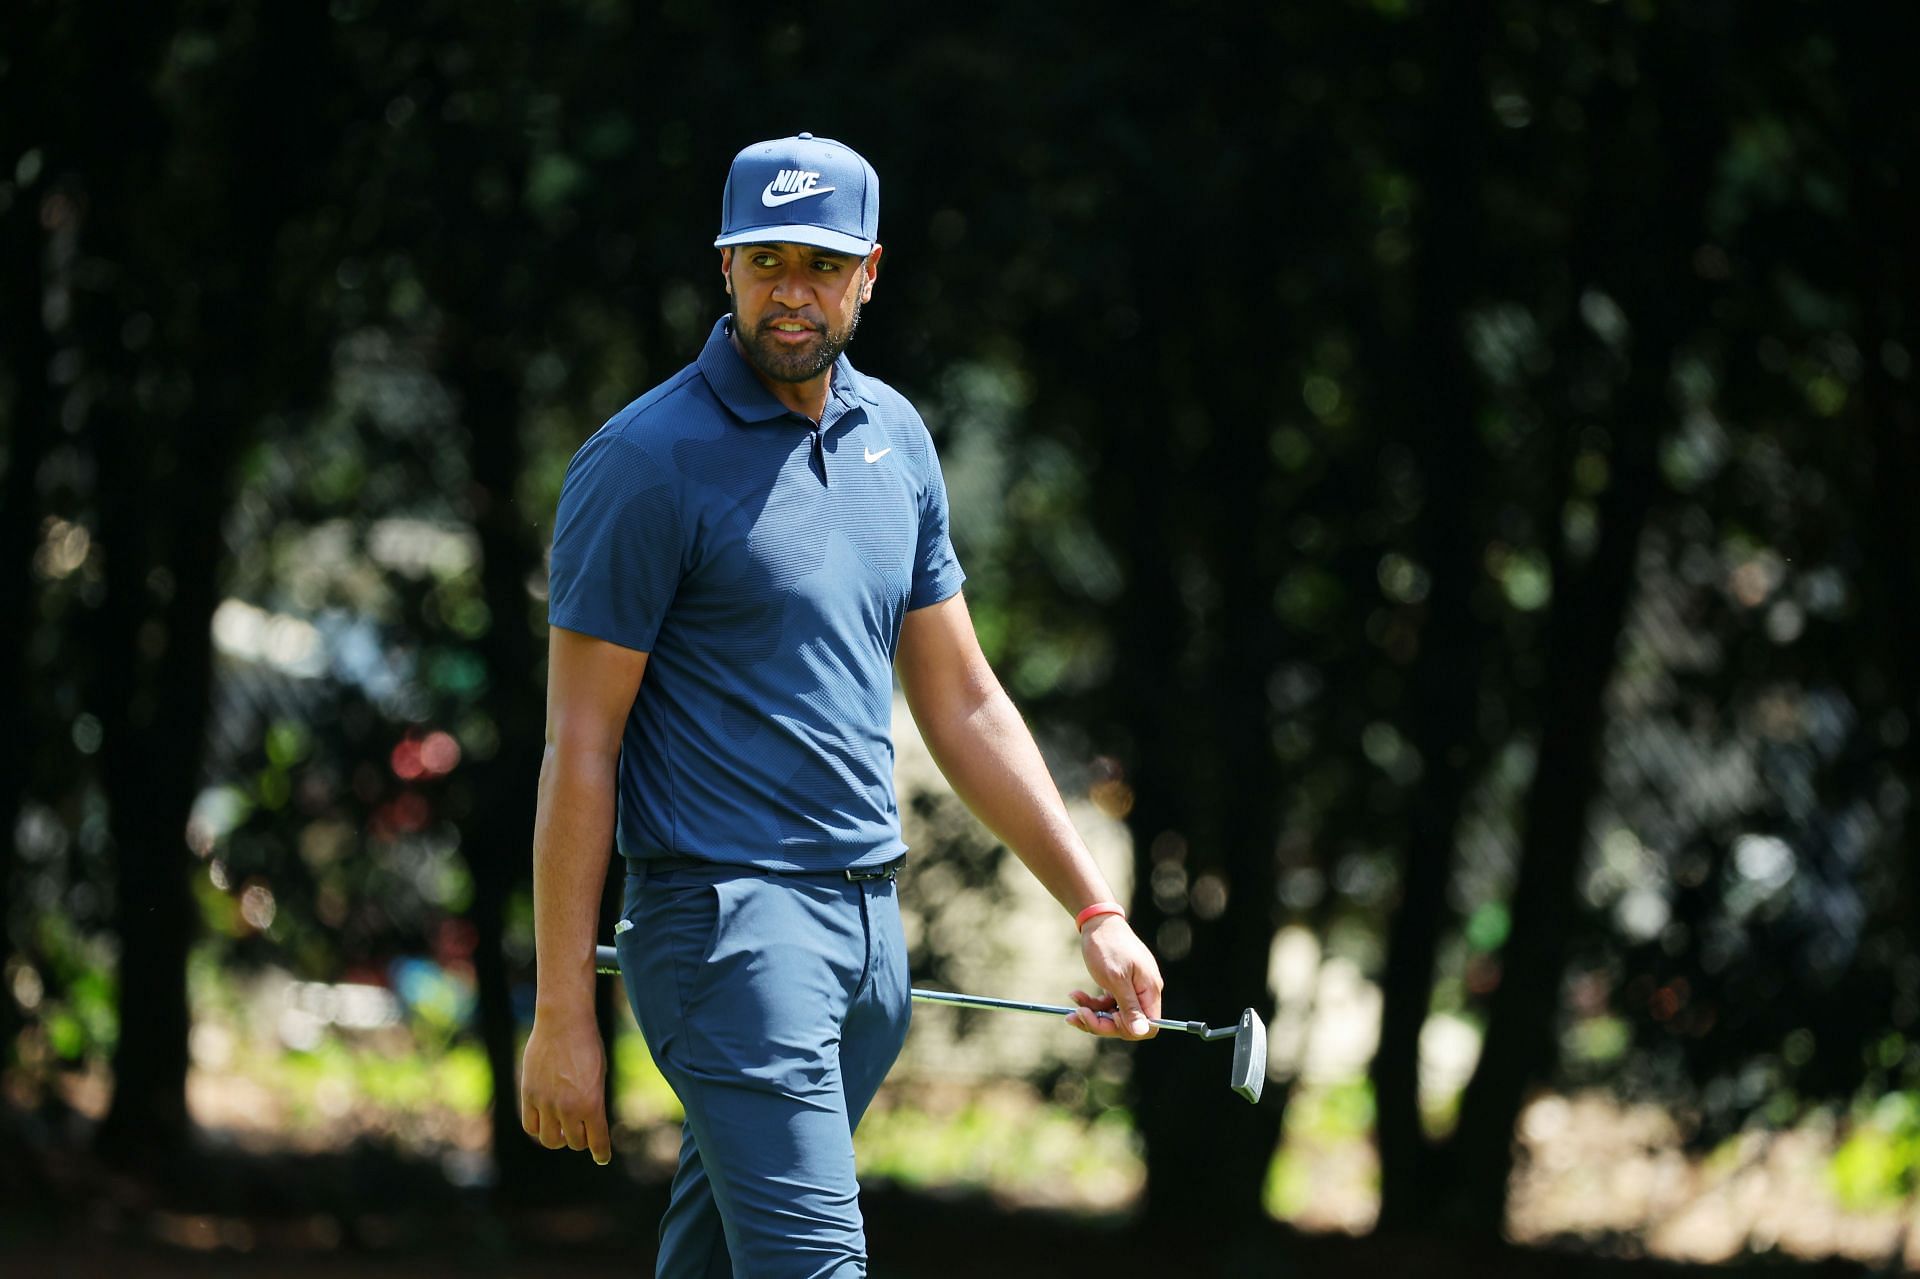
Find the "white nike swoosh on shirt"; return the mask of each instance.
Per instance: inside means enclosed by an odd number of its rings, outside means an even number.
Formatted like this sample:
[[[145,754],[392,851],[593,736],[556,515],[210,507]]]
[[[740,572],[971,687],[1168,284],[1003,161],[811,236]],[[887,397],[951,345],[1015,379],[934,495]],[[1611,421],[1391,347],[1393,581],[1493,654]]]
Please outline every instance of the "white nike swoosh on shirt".
[[[774,194],[770,182],[761,195],[762,204],[767,207],[778,207],[802,199],[826,194],[835,190],[835,188],[814,188],[781,194]]]
[[[890,446],[877,452],[868,451],[863,445],[863,454],[865,462],[869,464],[875,463],[892,451]]]

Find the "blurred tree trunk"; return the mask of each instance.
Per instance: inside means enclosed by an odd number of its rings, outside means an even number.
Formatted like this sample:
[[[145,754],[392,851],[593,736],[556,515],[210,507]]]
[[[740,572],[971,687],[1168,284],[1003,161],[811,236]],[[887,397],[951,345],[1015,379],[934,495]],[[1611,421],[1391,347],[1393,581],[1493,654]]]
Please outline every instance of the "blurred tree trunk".
[[[1265,524],[1268,466],[1247,463],[1242,439],[1224,430],[1215,434],[1212,552],[1217,584],[1217,621],[1199,732],[1212,746],[1202,774],[1193,780],[1211,829],[1217,860],[1196,859],[1189,889],[1195,931],[1192,990],[1204,999],[1205,1019],[1218,1025],[1250,1006],[1268,1023],[1275,1015],[1268,975],[1278,918],[1277,859],[1280,778],[1267,685],[1278,658],[1272,571],[1254,549],[1268,543]],[[1218,1133],[1187,1151],[1168,1149],[1167,1135],[1197,1136],[1196,1112],[1164,1108],[1155,1119],[1165,1120],[1157,1204],[1166,1204],[1170,1170],[1185,1167],[1186,1177],[1230,1224],[1264,1222],[1266,1174],[1277,1150],[1288,1092],[1268,1091],[1251,1115],[1242,1099],[1220,1085],[1226,1064],[1218,1052],[1183,1053],[1222,1122]],[[1170,1232],[1203,1208],[1197,1201],[1168,1204],[1157,1223]],[[1258,422],[1257,409],[1229,403],[1223,416]],[[1193,1178],[1192,1168],[1216,1168],[1213,1178]],[[1202,877],[1218,876],[1225,900]],[[1223,298],[1216,314],[1232,315]],[[1243,379],[1250,364],[1237,366]]]
[[[507,901],[530,872],[536,789],[544,742],[544,706],[537,668],[540,658],[530,625],[527,582],[541,565],[537,518],[516,501],[516,488],[523,466],[517,350],[510,334],[489,329],[480,333],[455,332],[451,346],[448,380],[459,389],[471,444],[472,506],[482,554],[483,592],[492,620],[479,644],[492,679],[489,707],[498,732],[499,750],[474,768],[475,812],[465,827],[462,849],[475,885],[471,917],[477,931],[475,963],[481,1036],[493,1078],[492,1138],[500,1196],[508,1202],[527,1199],[535,1184],[537,1146],[523,1133],[517,1097],[518,1030],[503,946]],[[485,309],[495,299],[466,299]]]
[[[200,919],[189,885],[195,868],[183,834],[198,786],[212,682],[210,623],[223,553],[220,522],[231,501],[235,451],[242,434],[233,397],[218,391],[197,403],[206,413],[197,429],[177,432],[186,446],[176,459],[162,459],[137,439],[160,424],[122,409],[104,422],[101,483],[108,597],[101,619],[109,673],[102,681],[103,765],[117,873],[114,917],[121,955],[113,1102],[99,1133],[100,1149],[158,1165],[184,1148],[189,1128],[185,1100],[190,1020],[185,965]]]
[[[1712,43],[1682,20],[1636,38],[1631,29],[1619,31],[1616,68],[1638,66],[1636,79],[1619,70],[1604,79],[1591,107],[1591,193],[1574,260],[1591,262],[1590,285],[1618,303],[1632,328],[1616,352],[1625,363],[1609,427],[1613,442],[1607,486],[1597,498],[1598,540],[1584,564],[1563,532],[1552,553],[1553,598],[1546,639],[1547,701],[1531,788],[1526,798],[1519,870],[1509,909],[1511,924],[1478,1064],[1463,1095],[1446,1185],[1450,1223],[1491,1241],[1502,1233],[1518,1116],[1531,1087],[1549,1078],[1558,1060],[1561,984],[1578,918],[1578,873],[1587,844],[1592,803],[1598,791],[1605,704],[1632,593],[1642,532],[1661,493],[1657,450],[1666,424],[1676,416],[1670,386],[1676,356],[1705,314],[1706,299],[1691,261],[1704,233],[1705,200],[1724,126]]]
[[[481,582],[491,621],[478,643],[489,677],[487,708],[497,728],[499,749],[473,769],[474,813],[463,826],[462,852],[472,876],[480,1032],[493,1080],[491,1132],[500,1204],[524,1204],[559,1193],[592,1164],[579,1158],[556,1160],[523,1133],[517,1093],[519,1034],[504,946],[506,911],[513,894],[529,884],[538,777],[544,750],[544,646],[539,643],[528,584],[541,570],[543,513],[520,506],[517,490],[527,458],[522,434],[525,363],[546,334],[559,325],[570,253],[584,252],[540,223],[527,206],[533,125],[543,109],[533,96],[553,59],[564,60],[570,30],[563,24],[542,25],[531,11],[504,10],[462,30],[475,52],[474,67],[456,73],[440,67],[438,93],[468,96],[473,84],[486,85],[485,110],[470,119],[443,119],[434,127],[432,183],[451,184],[432,193],[431,209],[462,207],[475,174],[486,174],[509,197],[478,206],[459,241],[414,247],[429,293],[444,310],[445,379],[458,395],[469,439],[470,511],[482,550]],[[603,1033],[611,1030],[608,999],[596,1001]]]
[[[1169,500],[1173,485],[1165,433],[1136,413],[1108,418],[1118,437],[1108,457],[1129,459],[1130,465],[1104,477],[1096,492],[1114,515],[1104,522],[1121,531],[1115,543],[1128,580],[1117,609],[1115,673],[1111,685],[1120,721],[1134,731],[1127,774],[1133,790],[1128,822],[1133,852],[1133,884],[1130,917],[1137,932],[1158,954],[1170,1005],[1202,992],[1192,965],[1166,947],[1166,926],[1173,913],[1156,903],[1153,885],[1155,868],[1165,862],[1169,874],[1187,875],[1195,812],[1190,784],[1195,753],[1206,749],[1188,715],[1190,707],[1179,655],[1187,637],[1166,533],[1174,524]],[[1136,1055],[1132,1063],[1133,1107],[1146,1150],[1147,1186],[1143,1226],[1178,1219],[1185,1191],[1210,1180],[1211,1162],[1193,1160],[1194,1129],[1217,1133],[1217,1099],[1209,1094],[1188,1054],[1161,1051]]]
[[[1156,947],[1167,982],[1169,1015],[1223,1022],[1249,1006],[1270,1021],[1274,1012],[1267,980],[1276,909],[1277,777],[1265,687],[1273,663],[1271,586],[1254,581],[1260,570],[1253,556],[1265,468],[1217,456],[1210,515],[1186,523],[1207,540],[1194,556],[1217,571],[1218,614],[1204,627],[1207,658],[1187,664],[1178,651],[1197,637],[1179,634],[1183,608],[1176,575],[1182,567],[1165,551],[1170,524],[1138,518],[1128,552],[1138,571],[1126,595],[1124,690],[1143,733],[1137,747],[1137,801],[1134,813],[1134,916],[1145,939]],[[1263,1218],[1265,1174],[1278,1142],[1285,1092],[1272,1093],[1254,1113],[1225,1086],[1227,1063],[1219,1051],[1178,1041],[1135,1056],[1136,1119],[1146,1148],[1148,1183],[1141,1227],[1148,1234],[1177,1232],[1204,1218],[1231,1233]],[[1151,453],[1138,451],[1134,494],[1151,510],[1147,492],[1167,481]],[[1155,871],[1185,886],[1167,901],[1156,900]]]
[[[1481,395],[1464,342],[1465,317],[1480,267],[1480,192],[1488,127],[1485,85],[1478,65],[1491,25],[1489,10],[1469,5],[1431,15],[1434,55],[1423,131],[1412,166],[1425,214],[1412,270],[1411,318],[1393,359],[1403,370],[1395,404],[1421,477],[1424,498],[1414,552],[1431,574],[1428,612],[1409,679],[1407,734],[1422,766],[1410,804],[1406,844],[1388,927],[1379,1046],[1371,1064],[1381,1176],[1380,1230],[1392,1231],[1425,1223],[1439,1182],[1422,1125],[1419,1094],[1419,1039],[1430,1008],[1439,942],[1453,914],[1447,897],[1460,817],[1482,752],[1475,724],[1488,629],[1476,614],[1474,597],[1485,577],[1479,514],[1491,479],[1476,422]]]
[[[53,405],[48,373],[53,347],[45,322],[47,233],[41,224],[41,204],[47,189],[43,181],[21,187],[0,218],[0,299],[4,299],[6,341],[0,343],[0,383],[11,392],[4,406],[6,471],[0,509],[0,615],[10,620],[0,627],[0,675],[11,728],[0,745],[0,976],[14,954],[13,895],[20,871],[16,832],[30,784],[31,743],[40,727],[32,717],[27,651],[38,620],[34,560],[40,541],[41,498],[37,480],[53,434]],[[44,130],[44,86],[29,60],[0,78],[0,119],[15,121],[15,140],[25,148],[51,143]],[[11,992],[0,980],[0,1069],[10,1062],[21,1020]],[[43,47],[45,22],[22,23],[23,48]],[[60,161],[42,152],[42,173]]]
[[[1116,604],[1112,717],[1131,731],[1126,773],[1133,790],[1128,822],[1133,848],[1132,926],[1155,951],[1166,981],[1167,1007],[1182,1016],[1215,1017],[1195,1007],[1267,1006],[1265,994],[1231,970],[1231,921],[1197,919],[1191,907],[1191,888],[1203,873],[1229,879],[1229,906],[1247,907],[1232,879],[1248,850],[1230,847],[1208,801],[1217,786],[1241,780],[1224,757],[1203,664],[1189,659],[1196,631],[1178,584],[1182,558],[1198,550],[1185,543],[1199,530],[1176,504],[1189,465],[1167,424],[1177,393],[1169,386],[1151,406],[1124,394],[1093,409],[1113,443],[1098,454],[1095,517],[1121,561],[1127,584]],[[1226,1229],[1259,1210],[1260,1175],[1235,1178],[1246,1131],[1244,1104],[1224,1087],[1224,1062],[1200,1045],[1170,1042],[1132,1057],[1133,1110],[1145,1148],[1147,1183],[1140,1228],[1147,1232],[1185,1229],[1198,1214]],[[1176,386],[1190,380],[1180,339],[1149,332],[1129,355],[1152,362],[1157,376]],[[1250,805],[1261,790],[1237,792],[1237,802]],[[1258,683],[1250,710],[1258,712]],[[1173,886],[1156,892],[1156,879]],[[1271,1156],[1270,1141],[1257,1157]]]
[[[113,916],[119,944],[118,1033],[113,1056],[116,1085],[110,1112],[98,1135],[103,1149],[156,1164],[184,1148],[187,1133],[185,957],[194,917],[186,877],[185,808],[172,803],[161,776],[183,756],[197,757],[198,735],[182,743],[178,733],[193,728],[162,719],[149,664],[167,661],[176,680],[205,682],[189,668],[193,639],[168,647],[164,624],[153,617],[148,584],[162,585],[162,531],[157,524],[165,477],[154,470],[160,442],[176,424],[163,413],[141,414],[133,388],[152,367],[122,341],[123,324],[138,306],[160,307],[152,263],[143,261],[144,235],[164,233],[149,220],[154,193],[160,190],[168,121],[150,86],[172,25],[170,13],[156,4],[136,22],[98,11],[73,24],[76,58],[95,68],[99,84],[74,124],[72,189],[78,201],[78,250],[94,264],[75,294],[75,332],[96,392],[88,412],[88,434],[97,464],[97,540],[104,562],[104,600],[92,621],[96,676],[90,694],[103,730],[98,772],[108,803],[116,876]],[[191,489],[209,476],[199,469],[179,481]],[[167,839],[168,817],[179,816]]]
[[[156,1164],[182,1149],[189,1129],[185,1101],[189,1020],[186,960],[200,917],[189,887],[195,868],[183,835],[199,786],[213,675],[211,624],[226,555],[223,529],[242,451],[255,421],[275,408],[312,403],[326,382],[328,348],[314,298],[330,258],[323,248],[305,258],[289,252],[287,233],[315,203],[333,140],[324,114],[334,106],[327,13],[310,7],[269,5],[236,16],[197,96],[174,108],[195,117],[194,149],[177,151],[171,187],[120,190],[94,205],[119,260],[138,270],[146,289],[114,300],[158,313],[164,376],[181,391],[173,411],[113,395],[99,434],[102,520],[107,566],[101,718],[106,728],[103,761],[118,879],[114,908],[121,953],[114,1098],[98,1137],[102,1150]],[[123,312],[104,304],[95,313],[90,346],[109,369],[121,361]],[[156,224],[155,208],[173,213],[174,225]]]
[[[1220,1023],[1249,1007],[1272,1020],[1268,972],[1275,925],[1279,779],[1267,689],[1277,641],[1268,535],[1271,464],[1263,446],[1249,451],[1244,425],[1265,422],[1273,404],[1274,377],[1245,331],[1240,281],[1215,277],[1200,282],[1194,307],[1169,318],[1131,288],[1152,276],[1145,263],[1115,270],[1116,302],[1143,316],[1141,334],[1121,358],[1144,361],[1153,390],[1144,396],[1134,378],[1113,379],[1097,412],[1102,424],[1122,424],[1123,438],[1100,450],[1101,536],[1122,555],[1128,578],[1117,621],[1116,717],[1134,728],[1133,919],[1162,964],[1170,1013]],[[1225,1086],[1228,1063],[1217,1048],[1173,1041],[1133,1055],[1134,1113],[1146,1150],[1147,1184],[1140,1228],[1149,1235],[1179,1233],[1203,1218],[1231,1238],[1264,1218],[1265,1174],[1277,1146],[1286,1092],[1272,1092],[1255,1111]],[[1256,146],[1252,158],[1220,156],[1193,171],[1190,184],[1167,183],[1157,169],[1160,147],[1119,156],[1125,190],[1166,190],[1165,202],[1137,200],[1118,241],[1121,253],[1150,255],[1157,243],[1226,244],[1240,227],[1230,190],[1265,154]],[[1240,37],[1254,39],[1265,17],[1252,14],[1196,37],[1196,57],[1226,66]],[[1259,88],[1235,85],[1195,112],[1257,113]],[[1097,368],[1116,359],[1106,334],[1096,328],[1081,367]],[[1192,122],[1177,118],[1168,125],[1173,137]]]

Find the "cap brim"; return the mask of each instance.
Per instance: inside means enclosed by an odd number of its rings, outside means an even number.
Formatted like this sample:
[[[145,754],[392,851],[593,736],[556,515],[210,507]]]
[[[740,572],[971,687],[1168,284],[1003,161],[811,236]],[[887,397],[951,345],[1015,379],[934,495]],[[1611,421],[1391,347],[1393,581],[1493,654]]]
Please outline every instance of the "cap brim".
[[[782,226],[760,226],[720,236],[714,242],[715,248],[754,244],[797,243],[861,257],[869,255],[875,242],[807,224]]]

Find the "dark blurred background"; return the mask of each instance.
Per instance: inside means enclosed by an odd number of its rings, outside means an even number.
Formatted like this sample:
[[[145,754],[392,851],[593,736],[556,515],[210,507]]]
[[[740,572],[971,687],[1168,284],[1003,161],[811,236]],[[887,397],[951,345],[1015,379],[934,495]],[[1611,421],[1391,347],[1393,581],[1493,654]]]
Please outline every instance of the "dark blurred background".
[[[838,6],[802,17],[695,3],[15,3],[0,18],[0,707],[0,1265],[320,1274],[334,1255],[411,1272],[646,1263],[674,1116],[609,984],[623,1155],[613,1174],[533,1147],[506,1098],[530,1011],[529,838],[543,727],[545,545],[566,460],[607,416],[690,359],[724,304],[712,242],[726,163],[743,144],[804,129],[846,140],[882,174],[884,271],[852,356],[921,406],[944,453],[970,600],[989,652],[1084,811],[1124,825],[1134,919],[1163,959],[1170,1007],[1217,1021],[1250,1004],[1276,1025],[1275,1077],[1254,1109],[1227,1093],[1218,1054],[1155,1044],[1032,1061],[1010,1125],[1100,1156],[1092,1171],[1017,1143],[979,1164],[992,1110],[902,1091],[868,1172],[878,1274],[1057,1273],[1061,1256],[1101,1256],[1116,1273],[1600,1273],[1693,1260],[1802,1260],[1828,1274],[1903,1266],[1920,1183],[1920,831],[1909,817],[1920,747],[1919,199],[1911,5],[1393,0],[1287,6]],[[905,798],[917,848],[916,977],[943,976],[966,929],[939,920],[1008,890],[1003,855],[937,788]],[[1305,1068],[1324,1025],[1361,1039],[1344,1080]],[[1305,1211],[1344,1166],[1353,1201]]]

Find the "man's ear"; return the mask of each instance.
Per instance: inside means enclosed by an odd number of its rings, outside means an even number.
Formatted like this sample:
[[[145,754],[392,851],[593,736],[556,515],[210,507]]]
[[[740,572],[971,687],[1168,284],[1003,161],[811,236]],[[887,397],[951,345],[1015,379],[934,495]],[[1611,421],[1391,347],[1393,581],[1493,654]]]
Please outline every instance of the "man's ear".
[[[722,273],[725,292],[731,297],[733,291],[731,285],[731,264],[734,250],[730,247],[723,247],[720,251]]]
[[[864,278],[861,297],[862,303],[870,301],[877,276],[883,251],[882,246],[875,244],[872,250],[863,263]]]

